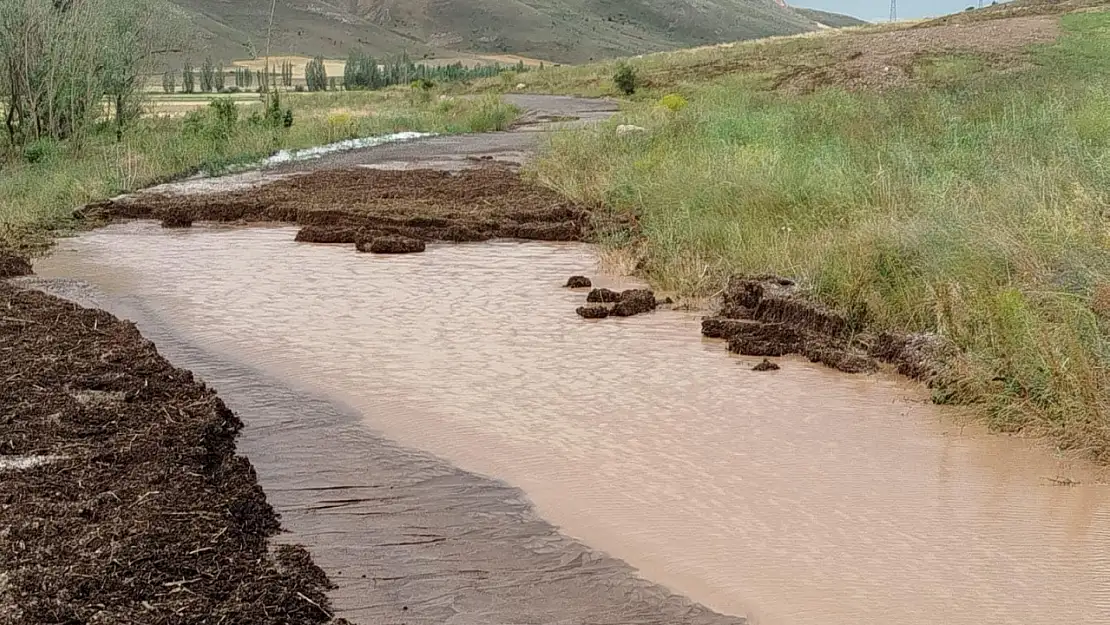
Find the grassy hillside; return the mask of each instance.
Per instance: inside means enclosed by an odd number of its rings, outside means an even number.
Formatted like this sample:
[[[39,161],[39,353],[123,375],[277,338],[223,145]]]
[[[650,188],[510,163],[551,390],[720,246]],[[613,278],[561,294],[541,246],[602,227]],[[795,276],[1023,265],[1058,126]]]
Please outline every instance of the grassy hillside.
[[[562,63],[580,63],[596,59],[776,35],[794,34],[820,28],[814,16],[778,6],[773,0],[335,0],[278,0],[273,43],[274,52],[343,57],[351,47],[362,46],[377,55],[407,51],[414,56],[451,56],[458,51],[488,54],[515,54]],[[263,51],[269,6],[267,2],[229,2],[222,0],[174,0],[192,19],[200,34],[194,55],[207,53],[224,60],[241,59]]]
[[[627,215],[640,225],[638,236],[608,241],[657,286],[691,296],[712,294],[730,274],[773,272],[797,278],[821,299],[866,328],[939,333],[960,347],[964,356],[949,363],[953,376],[934,392],[937,400],[970,404],[996,429],[1050,435],[1059,444],[1110,461],[1110,228],[1105,211],[1110,199],[1110,18],[1106,1],[1036,2],[898,29],[874,27],[838,34],[774,40],[651,56],[633,61],[645,86],[610,127],[558,135],[532,174],[572,198]],[[530,88],[585,92],[611,91],[612,64],[529,73]],[[647,132],[617,137],[615,124],[636,123]]]
[[[810,20],[831,28],[842,28],[866,25],[869,22],[850,16],[814,9],[795,7],[793,10]]]

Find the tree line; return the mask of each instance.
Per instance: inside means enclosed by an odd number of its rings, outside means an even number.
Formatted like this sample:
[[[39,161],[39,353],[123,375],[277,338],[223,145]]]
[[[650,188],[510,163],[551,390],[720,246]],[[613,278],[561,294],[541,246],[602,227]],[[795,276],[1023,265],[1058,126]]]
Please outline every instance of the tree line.
[[[380,60],[356,48],[349,53],[345,67],[343,83],[346,89],[352,90],[367,89],[379,89],[396,85],[406,85],[418,81],[426,83],[463,81],[497,76],[508,68],[499,64],[488,64],[469,67],[460,62],[446,65],[431,65],[424,63],[415,63],[406,53],[391,59]],[[510,68],[521,74],[529,69],[522,61]]]
[[[440,82],[463,81],[497,76],[509,68],[520,73],[530,70],[522,61],[515,65],[487,64],[468,67],[461,62],[445,65],[434,65],[414,62],[406,53],[390,59],[378,59],[360,50],[352,50],[348,56],[341,83],[334,77],[328,77],[324,57],[317,56],[307,62],[304,71],[304,89],[311,91],[335,90],[341,87],[347,90],[371,90],[419,82],[424,85]],[[288,61],[282,61],[279,74],[277,64],[269,72],[238,67],[233,70],[234,87],[239,90],[252,89],[256,83],[258,91],[265,91],[271,86],[293,87],[294,65]],[[223,87],[224,70],[222,65],[213,65],[208,58],[199,70],[186,60],[182,72],[181,92],[188,93],[203,92],[220,91]],[[163,74],[163,90],[172,94],[177,88],[177,75],[173,69]]]
[[[3,123],[10,145],[20,146],[45,138],[81,142],[106,115],[119,136],[139,116],[144,76],[157,65],[159,55],[173,50],[173,43],[182,31],[158,0],[3,0],[0,4],[0,101],[4,102]],[[106,95],[109,103],[106,111],[103,103]]]

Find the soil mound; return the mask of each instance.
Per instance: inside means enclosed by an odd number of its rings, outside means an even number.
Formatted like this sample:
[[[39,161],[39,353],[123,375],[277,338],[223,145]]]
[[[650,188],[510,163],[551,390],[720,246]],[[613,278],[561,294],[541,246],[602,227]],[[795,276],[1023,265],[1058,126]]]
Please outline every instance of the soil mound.
[[[948,382],[951,374],[947,365],[958,356],[959,350],[952,342],[937,335],[907,335],[882,332],[877,334],[853,326],[845,316],[809,299],[792,281],[776,276],[737,276],[730,279],[722,297],[722,304],[718,316],[702,319],[702,335],[727,340],[729,350],[743,355],[773,357],[796,354],[847,373],[872,373],[878,371],[880,361],[895,365],[899,374],[924,381],[932,387]]]
[[[364,237],[363,231],[355,227],[347,227],[315,226],[311,225],[302,227],[295,237],[295,241],[304,242],[330,244],[354,244]]]
[[[193,224],[193,219],[191,215],[182,211],[177,211],[163,215],[161,221],[162,228],[190,228]]]
[[[357,251],[379,254],[403,254],[424,252],[427,246],[423,240],[397,236],[380,236],[368,240],[364,239],[357,243]]]
[[[607,318],[610,314],[610,310],[608,307],[601,305],[590,305],[577,308],[575,313],[586,319],[600,319]]]
[[[748,356],[776,357],[800,353],[809,359],[849,373],[870,373],[878,370],[878,364],[867,352],[866,347],[853,342],[852,326],[846,317],[805,297],[793,281],[774,275],[737,276],[730,279],[722,297],[722,306],[717,317],[703,319],[702,332],[706,337],[727,339],[729,351]]]
[[[565,285],[565,288],[588,288],[592,287],[592,282],[589,278],[582,276],[571,276]]]
[[[24,276],[32,274],[32,265],[27,259],[10,252],[4,250],[0,250],[0,280],[8,278]]]
[[[657,307],[657,302],[654,294],[651,290],[643,289],[635,289],[622,292],[618,301],[610,312],[612,316],[623,317],[628,317],[652,311]]]
[[[186,371],[173,368],[133,326],[102,311],[85,309],[47,295],[0,284],[0,305],[6,310],[0,324],[0,376],[5,380],[0,399],[0,455],[55,458],[54,462],[21,469],[5,469],[0,484],[0,520],[5,548],[0,550],[0,620],[15,623],[120,623],[161,625],[208,622],[309,625],[331,622],[326,578],[303,549],[284,547],[272,552],[268,538],[280,530],[278,520],[259,486],[251,463],[235,454],[235,440],[243,424],[214,393]]]
[[[593,290],[587,295],[587,303],[615,303],[619,301],[621,297],[621,294],[606,288],[599,288]]]
[[[807,93],[830,86],[851,90],[888,89],[909,86],[920,80],[920,60],[944,55],[973,54],[995,67],[1005,68],[1030,62],[1026,55],[1031,45],[1053,42],[1061,32],[1058,20],[1050,15],[1030,15],[1005,19],[990,19],[990,11],[975,11],[968,14],[924,23],[921,27],[830,38],[813,63],[801,66],[780,78],[777,87],[793,93]],[[959,19],[965,23],[944,23],[945,19]],[[987,17],[985,21],[974,21],[977,16]]]
[[[160,218],[174,214],[197,221],[241,222],[262,221],[291,222],[314,229],[300,232],[299,241],[357,243],[350,233],[361,229],[425,240],[478,241],[499,237],[557,241],[579,241],[588,234],[589,214],[552,191],[523,180],[518,172],[497,163],[482,167],[457,171],[421,169],[395,171],[364,168],[321,170],[276,180],[262,186],[220,193],[177,195],[143,193],[130,197],[88,205],[78,213],[86,219]]]
[[[780,370],[781,367],[765,358],[760,363],[754,366],[752,370],[758,372],[764,372],[775,371]]]

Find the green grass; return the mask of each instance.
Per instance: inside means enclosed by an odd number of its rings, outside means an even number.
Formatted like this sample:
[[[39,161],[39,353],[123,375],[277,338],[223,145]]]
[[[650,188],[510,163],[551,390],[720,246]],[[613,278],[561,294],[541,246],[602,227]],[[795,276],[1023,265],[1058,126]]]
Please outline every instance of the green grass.
[[[200,170],[215,172],[234,164],[252,162],[283,148],[302,148],[346,139],[409,130],[445,133],[472,132],[504,129],[520,112],[494,98],[436,100],[429,94],[399,89],[380,92],[351,92],[286,95],[282,103],[293,109],[295,120],[290,129],[274,129],[246,121],[252,112],[262,110],[259,104],[239,106],[239,121],[226,136],[204,131],[190,133],[183,118],[144,118],[117,143],[110,128],[97,135],[78,151],[73,146],[45,143],[36,147],[39,154],[36,162],[28,162],[26,150],[0,146],[0,245],[37,253],[48,245],[52,232],[70,227],[73,210],[81,205],[145,186],[158,180]],[[211,111],[203,111],[200,125],[210,124]]]
[[[1110,461],[1110,422],[1107,335],[1110,311],[1110,13],[1089,13],[1064,16],[1065,36],[1055,44],[1031,51],[1036,66],[1002,75],[986,73],[975,58],[932,59],[933,84],[875,94],[828,90],[801,97],[755,90],[751,75],[726,76],[683,91],[691,105],[676,113],[644,102],[607,127],[555,136],[550,149],[532,168],[536,177],[573,198],[637,217],[641,230],[636,239],[614,238],[609,245],[633,249],[643,257],[643,272],[658,287],[685,295],[709,295],[732,273],[770,271],[797,277],[817,295],[874,328],[940,332],[958,343],[966,355],[956,366],[962,380],[936,396],[977,406],[995,429],[1053,435],[1061,447],[1082,449]],[[635,123],[650,129],[645,135],[613,136],[616,123]]]

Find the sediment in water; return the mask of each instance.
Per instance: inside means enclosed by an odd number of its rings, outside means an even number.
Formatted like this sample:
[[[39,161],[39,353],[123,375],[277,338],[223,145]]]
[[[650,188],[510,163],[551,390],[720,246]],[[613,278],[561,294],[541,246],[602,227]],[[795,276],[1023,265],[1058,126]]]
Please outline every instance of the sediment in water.
[[[505,166],[492,164],[458,171],[426,169],[396,171],[363,168],[317,171],[276,180],[261,186],[227,192],[178,195],[145,193],[88,205],[76,213],[78,217],[97,222],[112,219],[156,218],[168,223],[199,221],[234,222],[289,222],[304,226],[298,241],[329,243],[355,243],[369,231],[429,241],[439,240],[461,242],[506,238],[557,241],[578,241],[589,235],[589,214],[552,191],[522,180],[518,171]]]
[[[872,373],[878,370],[880,361],[896,365],[898,372],[935,386],[946,373],[946,364],[959,352],[951,342],[938,336],[870,332],[865,328],[855,328],[845,316],[810,299],[792,280],[772,275],[736,276],[730,279],[723,293],[718,315],[702,320],[702,333],[705,337],[727,339],[729,350],[742,355],[772,357],[797,354],[847,373]]]
[[[0,280],[8,278],[32,275],[32,265],[27,259],[14,253],[0,249]]]
[[[172,367],[133,326],[102,311],[83,308],[47,295],[0,283],[0,304],[6,308],[0,327],[0,376],[6,380],[0,398],[0,455],[55,458],[55,462],[6,472],[0,482],[0,524],[6,549],[0,549],[0,620],[23,623],[133,623],[166,624],[212,622],[311,625],[333,622],[330,612],[327,578],[300,546],[273,547],[268,539],[280,530],[277,516],[266,500],[250,463],[235,453],[235,441],[243,424],[212,391],[186,371]]]
[[[379,254],[402,254],[419,253],[425,251],[426,245],[423,240],[397,236],[379,236],[373,238],[360,240],[356,245],[358,251]]]

